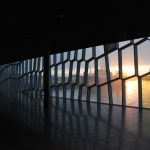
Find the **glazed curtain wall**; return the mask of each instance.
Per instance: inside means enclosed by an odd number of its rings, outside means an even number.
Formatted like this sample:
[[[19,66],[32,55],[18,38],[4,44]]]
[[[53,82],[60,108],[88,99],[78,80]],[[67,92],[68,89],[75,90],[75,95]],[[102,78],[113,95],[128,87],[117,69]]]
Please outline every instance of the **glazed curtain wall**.
[[[88,101],[109,104],[113,104],[117,105],[137,107],[142,108],[150,108],[150,42],[148,37],[144,38],[109,44],[75,50],[67,52],[51,55],[48,57],[50,58],[49,65],[49,74],[50,78],[49,82],[50,96],[55,97],[62,99],[67,98],[65,99]],[[0,91],[4,92],[25,93],[39,96],[44,95],[43,84],[43,75],[44,71],[43,66],[43,57],[38,57],[40,58],[35,58],[4,65],[0,65]]]
[[[51,55],[50,56],[50,89],[52,97],[66,98],[74,100],[79,100],[97,102],[109,104],[114,104],[118,105],[145,108],[150,108],[150,59],[150,43],[149,38],[142,38],[138,39],[115,43],[111,44],[103,45],[82,49]]]
[[[43,95],[43,57],[38,57],[40,58],[36,58],[25,60],[3,65],[0,66],[0,90],[4,92],[24,93],[28,93],[36,95]]]

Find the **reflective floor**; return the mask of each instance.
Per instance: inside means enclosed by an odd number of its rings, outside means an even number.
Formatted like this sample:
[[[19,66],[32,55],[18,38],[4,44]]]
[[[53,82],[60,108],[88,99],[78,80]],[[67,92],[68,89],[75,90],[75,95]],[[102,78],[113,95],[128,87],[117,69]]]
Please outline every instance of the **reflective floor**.
[[[117,106],[102,105],[94,103],[75,101],[60,99],[53,98],[50,104],[49,121],[49,128],[47,128],[48,137],[47,140],[47,149],[52,149],[51,143],[54,143],[56,149],[85,150],[128,150],[149,150],[150,144],[150,110],[146,110],[144,109],[141,111],[135,108],[124,108]],[[7,102],[7,97],[2,105],[2,100],[0,106],[0,107],[4,109],[4,106],[7,106],[7,115],[11,115],[14,120],[18,121],[22,125],[27,126],[38,133],[44,131],[43,111],[41,106],[43,106],[43,99],[38,97],[28,96],[23,95],[21,96],[15,96],[11,102]],[[3,95],[3,101],[5,96],[7,95]],[[39,144],[37,139],[37,145]]]

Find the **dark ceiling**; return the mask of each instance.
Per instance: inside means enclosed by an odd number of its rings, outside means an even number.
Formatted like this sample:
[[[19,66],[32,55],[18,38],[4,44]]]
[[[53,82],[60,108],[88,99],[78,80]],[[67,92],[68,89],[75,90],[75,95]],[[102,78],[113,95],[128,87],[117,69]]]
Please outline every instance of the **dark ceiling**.
[[[40,11],[33,13],[19,13],[15,14],[11,13],[3,14],[1,15],[1,19],[0,38],[1,36],[0,47],[1,55],[0,60],[0,64],[12,62],[17,60],[35,57],[44,55],[47,49],[50,49],[50,53],[55,53],[65,51],[81,48],[102,44],[120,41],[137,38],[148,36],[150,35],[148,20],[146,17],[139,17],[137,12],[129,16],[123,12],[121,13],[118,11],[113,11],[108,14],[104,13],[103,9],[101,10],[95,11],[95,9],[81,9],[75,8],[65,9],[55,8],[43,13]]]

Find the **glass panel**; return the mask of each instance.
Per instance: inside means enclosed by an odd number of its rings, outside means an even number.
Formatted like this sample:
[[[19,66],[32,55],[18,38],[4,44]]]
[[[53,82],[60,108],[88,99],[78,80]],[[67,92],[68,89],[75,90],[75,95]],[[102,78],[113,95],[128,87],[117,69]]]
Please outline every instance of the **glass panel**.
[[[133,77],[135,78],[132,78],[128,80],[125,81],[125,88],[126,94],[125,92],[126,96],[126,106],[131,106],[138,107],[138,82],[137,77]]]
[[[65,65],[65,82],[67,82],[69,78],[69,74],[70,66],[70,62],[66,62]]]
[[[62,64],[61,64],[57,66],[57,84],[61,84],[62,82]]]
[[[87,60],[91,58],[92,56],[92,47],[88,48],[86,48],[85,55],[85,60]]]
[[[109,101],[108,89],[108,85],[107,84],[102,86],[101,87],[101,102],[103,103],[107,103],[108,105]]]
[[[125,78],[129,76],[131,76],[135,74],[134,63],[134,55],[133,46],[131,46],[127,48],[122,51],[122,70],[123,70],[122,74],[123,78]]]
[[[142,82],[142,99],[143,105],[142,103],[143,108],[150,108],[150,75],[149,75],[145,77],[143,77]]]
[[[51,84],[54,85],[55,83],[55,67],[52,67],[51,70]]]
[[[138,45],[138,63],[139,75],[145,74],[146,73],[150,71],[150,41],[146,41],[142,43],[143,44]]]
[[[104,46],[102,45],[100,46],[96,46],[96,57],[97,57],[103,54],[104,52]]]
[[[70,51],[70,60],[73,60],[74,58],[74,51]]]
[[[40,62],[40,71],[43,70],[43,57],[41,57]]]
[[[74,99],[78,99],[79,89],[79,88],[76,84],[74,94]]]
[[[113,104],[122,105],[122,81],[120,80],[116,80],[118,81],[115,81],[111,83],[112,89],[113,103]]]
[[[144,38],[137,38],[139,39],[135,39],[134,42],[135,43],[136,43],[142,40]]]
[[[83,86],[82,89],[82,100],[86,100],[87,96],[87,87]]]
[[[78,60],[82,59],[82,49],[79,49],[77,55],[77,60]]]
[[[119,42],[119,48],[120,48],[130,43],[129,39],[128,41]]]
[[[108,55],[109,59],[110,72],[110,76],[111,80],[119,77],[119,73],[118,60],[118,51],[118,50],[111,53]]]
[[[84,81],[84,77],[85,69],[85,62],[84,61],[80,63],[80,75],[79,82],[81,85]]]
[[[95,84],[95,71],[94,60],[93,60],[89,62],[88,71],[88,76],[87,85],[89,86]]]
[[[101,84],[107,82],[106,69],[105,61],[105,57],[103,57],[99,59],[98,62],[98,76],[99,84]]]
[[[64,52],[63,55],[63,60],[65,61],[67,58],[68,52]]]
[[[58,54],[56,54],[56,64],[59,63],[61,58],[60,57],[60,53]]]
[[[56,97],[56,88],[52,88],[52,91],[51,89],[52,94],[50,94],[54,97]]]
[[[97,102],[97,87],[93,87],[91,88],[90,101]]]
[[[70,99],[71,97],[71,85],[70,84],[66,86],[66,98]]]
[[[76,78],[77,70],[77,61],[75,61],[74,63],[73,61],[73,65],[72,76],[72,82],[76,82]]]
[[[54,59],[53,61],[54,55],[50,55],[51,66],[52,65],[54,64]]]
[[[63,85],[59,86],[59,97],[62,98],[63,98]]]

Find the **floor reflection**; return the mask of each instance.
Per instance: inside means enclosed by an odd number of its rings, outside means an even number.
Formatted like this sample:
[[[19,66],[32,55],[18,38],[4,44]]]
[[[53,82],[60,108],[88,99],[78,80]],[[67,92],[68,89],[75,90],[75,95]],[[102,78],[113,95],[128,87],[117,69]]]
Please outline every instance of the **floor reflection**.
[[[114,106],[104,105],[94,103],[78,101],[74,101],[62,99],[53,98],[50,104],[50,109],[49,116],[50,127],[48,131],[48,142],[53,143],[57,145],[61,145],[61,149],[90,150],[97,150],[102,149],[113,150],[123,150],[130,149],[132,150],[149,149],[150,145],[150,110],[143,110],[141,111],[135,108],[123,108],[118,106]],[[1,96],[0,108],[1,112],[5,109],[5,114],[9,115],[17,121],[29,127],[38,132],[44,132],[44,124],[43,101],[42,97],[29,96],[21,94],[22,95],[9,94],[2,95]],[[7,99],[9,96],[9,100]]]
[[[51,122],[52,126],[51,127],[50,134],[51,140],[60,143],[64,143],[64,146],[69,149],[89,149],[93,150],[104,149],[113,149],[117,150],[130,149],[134,150],[135,149],[149,149],[150,143],[150,119],[149,121],[150,111],[148,110],[144,110],[140,111],[134,108],[124,108],[116,106],[102,105],[98,105],[94,103],[89,103],[78,101],[74,101],[59,99],[53,99],[51,107]]]

